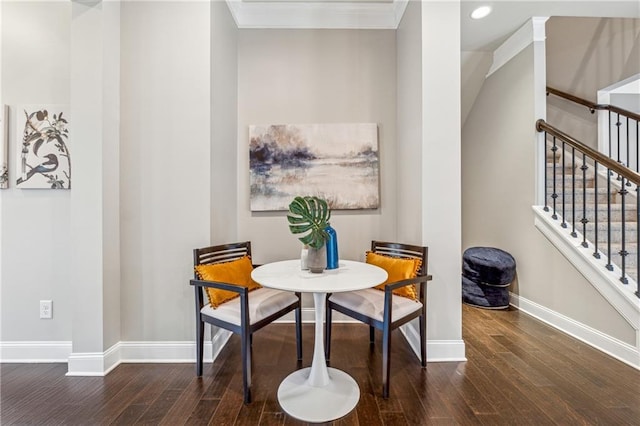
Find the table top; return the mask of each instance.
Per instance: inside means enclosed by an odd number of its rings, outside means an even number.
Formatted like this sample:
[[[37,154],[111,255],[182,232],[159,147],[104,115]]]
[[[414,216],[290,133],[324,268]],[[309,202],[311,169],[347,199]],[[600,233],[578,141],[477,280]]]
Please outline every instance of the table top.
[[[332,270],[326,270],[322,273],[312,273],[307,270],[301,270],[300,259],[265,264],[254,269],[251,275],[255,281],[266,287],[282,290],[297,292],[325,292],[329,293],[359,290],[373,287],[386,281],[388,276],[386,271],[380,267],[362,262],[343,260],[339,260],[339,268]]]

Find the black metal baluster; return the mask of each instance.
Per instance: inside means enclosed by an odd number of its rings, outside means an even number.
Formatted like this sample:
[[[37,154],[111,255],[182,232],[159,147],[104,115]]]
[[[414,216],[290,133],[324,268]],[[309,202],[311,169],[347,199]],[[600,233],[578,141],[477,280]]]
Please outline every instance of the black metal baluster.
[[[562,221],[561,225],[563,228],[567,228],[566,217],[566,213],[565,213],[567,201],[566,200],[566,178],[565,149],[565,143],[563,140],[562,145]]]
[[[625,204],[626,196],[628,192],[625,187],[625,179],[626,178],[622,177],[622,188],[618,191],[621,196],[621,214],[622,212],[621,221],[621,250],[618,252],[621,257],[621,273],[620,281],[624,284],[628,283],[626,276],[626,257],[629,253],[626,251],[626,247],[625,210]]]
[[[626,167],[631,168],[630,164],[631,159],[630,158],[630,149],[629,151],[630,145],[629,122],[629,117],[626,117],[626,141],[627,145],[626,158]],[[626,186],[631,186],[631,182],[627,179],[626,184]]]
[[[638,145],[640,145],[640,136],[638,133],[638,120],[636,120],[636,172],[640,171],[640,150],[638,150]]]
[[[606,267],[609,271],[613,271],[613,267],[611,263],[611,173],[611,169],[607,169],[607,263]]]
[[[616,123],[617,131],[617,163],[622,164],[620,156],[620,128],[621,124],[620,119],[620,115],[621,114],[617,113],[617,119]],[[622,177],[618,172],[617,179],[620,181]]]
[[[608,151],[609,158],[613,159],[612,152],[612,132],[611,127],[612,123],[611,114],[611,110],[608,110],[608,118],[609,126],[608,124],[609,144],[609,153]],[[607,173],[612,174],[614,174],[613,173],[609,168]]]
[[[583,228],[582,227],[583,239],[581,245],[586,248],[588,245],[586,238],[587,229],[586,229],[588,221],[586,214],[586,202],[587,198],[586,189],[586,171],[588,167],[586,163],[586,156],[583,152],[582,157],[582,164],[581,168],[582,172],[583,196],[583,204],[582,208],[583,214],[581,221]]]
[[[576,148],[572,147],[572,222],[572,231],[570,235],[575,238],[577,237],[576,228],[576,223],[575,200],[575,176],[576,172],[575,161],[575,149]]]
[[[556,202],[557,198],[556,183],[556,163],[555,154],[557,151],[556,138],[554,135],[553,140],[553,145],[551,149],[554,155],[553,166],[553,191],[552,195],[553,203],[553,210],[552,219],[556,220],[557,218]]]
[[[594,189],[595,193],[594,204],[594,251],[593,255],[595,259],[600,259],[600,254],[598,250],[598,162],[594,160],[594,169],[595,173],[594,180]]]
[[[544,151],[545,155],[544,182],[544,206],[543,210],[547,212],[549,211],[548,202],[548,190],[549,192],[548,183],[548,172],[549,172],[547,156],[547,134],[545,131],[544,136]],[[556,156],[552,153],[552,158]],[[553,158],[554,163],[556,158]]]

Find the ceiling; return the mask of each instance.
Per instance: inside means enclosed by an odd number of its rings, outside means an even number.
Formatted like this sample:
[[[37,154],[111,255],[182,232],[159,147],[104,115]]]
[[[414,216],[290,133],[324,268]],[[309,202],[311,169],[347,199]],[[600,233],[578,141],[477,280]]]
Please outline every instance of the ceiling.
[[[408,0],[233,0],[226,0],[239,28],[320,28],[395,29],[402,18]],[[640,18],[640,2],[636,0],[626,1],[580,1],[574,0],[552,1],[495,0],[491,1],[461,0],[461,51],[493,51],[532,16],[624,17],[629,18]],[[474,20],[469,17],[472,10],[481,5],[490,4],[494,11],[487,17],[481,20]]]

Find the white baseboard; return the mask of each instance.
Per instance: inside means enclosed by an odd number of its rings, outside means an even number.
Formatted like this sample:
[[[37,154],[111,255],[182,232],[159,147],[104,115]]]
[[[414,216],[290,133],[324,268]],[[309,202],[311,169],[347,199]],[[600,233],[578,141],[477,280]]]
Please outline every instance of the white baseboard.
[[[67,362],[68,358],[72,351],[72,341],[5,341],[0,343],[0,363],[48,363]]]
[[[636,284],[631,277],[628,285],[622,285],[619,280],[622,271],[616,265],[612,265],[613,273],[606,268],[606,255],[599,259],[595,259],[592,254],[594,249],[590,243],[588,249],[581,246],[582,235],[578,232],[578,238],[571,237],[568,229],[561,228],[559,220],[553,220],[549,214],[540,206],[532,206],[535,216],[535,225],[542,233],[585,278],[625,319],[635,330],[640,330],[640,300],[634,293]]]
[[[439,340],[427,339],[427,362],[459,362],[466,361],[465,352],[465,345],[463,340]],[[400,327],[402,333],[408,342],[410,346],[418,358],[420,358],[420,336],[419,331],[412,322]]]
[[[635,368],[640,370],[640,352],[638,348],[621,341],[563,315],[538,304],[521,297],[515,294],[511,293],[511,304],[526,313],[579,340]]]
[[[455,362],[466,361],[465,352],[465,346],[463,340],[431,340],[427,339],[427,362]],[[420,355],[420,340],[419,331],[410,323],[401,327],[400,330],[418,358]],[[354,323],[361,324],[361,322],[340,313],[334,311],[332,315],[332,323]],[[315,323],[315,312],[313,308],[302,308],[302,319],[303,323]],[[293,311],[276,322],[285,323],[290,323],[294,322]]]
[[[104,376],[114,368],[121,363],[195,363],[196,344],[192,341],[167,341],[161,342],[134,341],[130,342],[120,342],[113,346],[103,353],[71,353],[68,358],[68,371],[67,376]],[[232,333],[223,329],[219,329],[209,342],[205,340],[203,358],[204,362],[212,362],[224,347]]]
[[[72,351],[72,342],[65,341],[61,342],[0,342],[0,362],[15,362],[19,363],[38,362],[68,362],[68,376],[104,376],[121,363],[195,363],[196,346],[194,341],[127,341],[119,342],[103,352],[80,353]],[[466,361],[463,340],[441,341],[428,340],[427,345],[428,362],[453,361]],[[204,361],[213,363],[233,333],[223,329],[217,329],[210,342],[205,340],[204,351]],[[416,354],[419,355],[419,334],[411,324],[402,327],[402,332]],[[314,308],[302,308],[302,318],[304,323],[315,323]],[[337,323],[360,323],[335,311],[332,320]],[[291,313],[277,322],[284,323],[294,322],[294,315]]]

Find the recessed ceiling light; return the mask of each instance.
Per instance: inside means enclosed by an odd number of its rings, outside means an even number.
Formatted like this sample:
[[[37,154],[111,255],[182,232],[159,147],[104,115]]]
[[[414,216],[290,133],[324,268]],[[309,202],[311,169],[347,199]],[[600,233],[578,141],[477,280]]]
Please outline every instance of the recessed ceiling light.
[[[482,6],[477,8],[476,8],[470,15],[472,19],[481,19],[487,16],[491,13],[492,9],[490,6]]]

